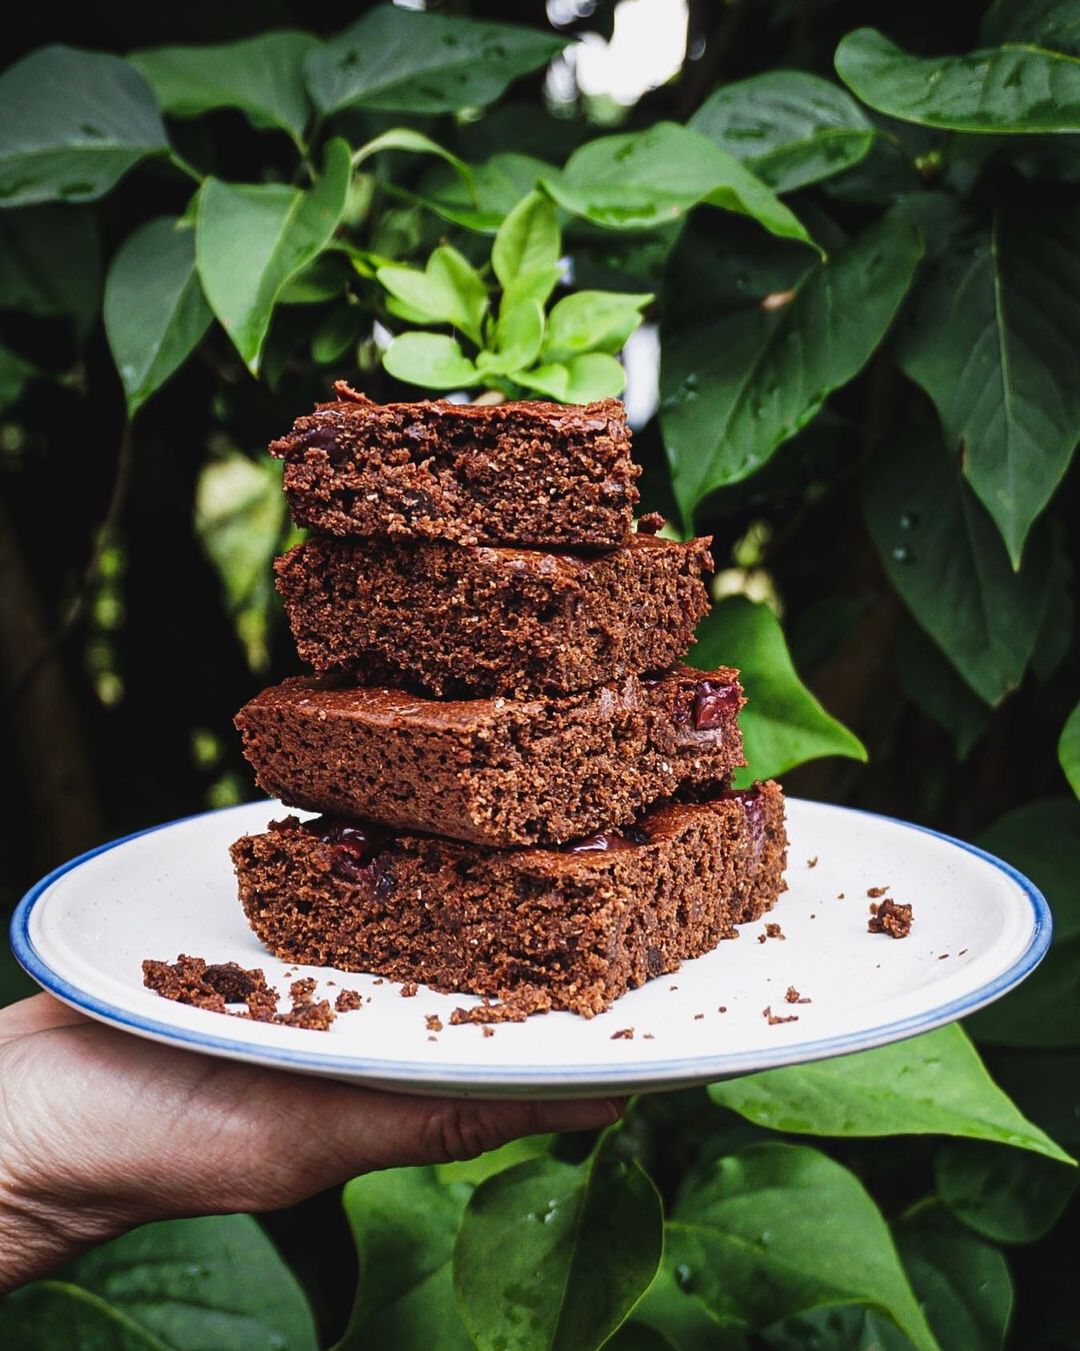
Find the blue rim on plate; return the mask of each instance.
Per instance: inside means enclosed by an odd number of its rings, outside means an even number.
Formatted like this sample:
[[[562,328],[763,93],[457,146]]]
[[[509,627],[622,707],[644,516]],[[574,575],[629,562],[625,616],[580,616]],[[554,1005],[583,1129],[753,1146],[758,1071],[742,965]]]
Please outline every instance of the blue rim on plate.
[[[397,1083],[444,1081],[443,1087],[480,1091],[485,1085],[507,1084],[555,1089],[598,1082],[606,1092],[610,1087],[647,1081],[652,1088],[707,1081],[866,1050],[932,1030],[973,1013],[1009,992],[1030,974],[1046,954],[1052,938],[1052,915],[1042,892],[1013,866],[976,846],[919,824],[829,803],[830,809],[871,817],[937,838],[985,861],[1016,883],[1032,906],[1033,930],[1026,949],[1007,969],[968,994],[925,1012],[843,1035],[788,1044],[771,1051],[760,1050],[672,1060],[636,1061],[621,1066],[610,1063],[534,1070],[511,1066],[369,1059],[364,1057],[327,1056],[286,1047],[269,1047],[184,1028],[131,1013],[83,991],[55,972],[35,949],[30,934],[30,919],[35,905],[56,880],[91,859],[138,838],[190,821],[252,807],[250,802],[215,811],[195,814],[138,831],[85,852],[47,874],[24,895],[11,918],[10,933],[12,950],[23,969],[48,992],[91,1017],[169,1043],[274,1067],[352,1076]]]

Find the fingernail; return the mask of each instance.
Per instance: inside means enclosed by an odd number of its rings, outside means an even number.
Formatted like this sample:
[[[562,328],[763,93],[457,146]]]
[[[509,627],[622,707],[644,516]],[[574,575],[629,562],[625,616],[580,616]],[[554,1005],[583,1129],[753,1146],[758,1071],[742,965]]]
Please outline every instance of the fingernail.
[[[542,1112],[543,1124],[546,1129],[557,1131],[567,1131],[602,1128],[612,1124],[622,1115],[625,1104],[623,1099],[602,1099],[598,1100],[575,1100],[555,1101],[544,1104]]]

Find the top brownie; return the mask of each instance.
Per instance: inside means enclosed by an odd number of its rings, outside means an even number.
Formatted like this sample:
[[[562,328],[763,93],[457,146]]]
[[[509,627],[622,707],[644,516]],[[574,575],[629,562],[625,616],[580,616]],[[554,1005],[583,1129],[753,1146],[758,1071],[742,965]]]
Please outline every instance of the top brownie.
[[[284,488],[296,523],[332,535],[446,540],[454,543],[606,548],[624,543],[630,531],[640,469],[630,459],[630,438],[622,403],[615,399],[579,406],[531,401],[476,406],[436,400],[378,405],[339,381],[334,385],[339,400],[318,405],[314,413],[298,418],[289,434],[271,444],[270,453],[285,462]]]

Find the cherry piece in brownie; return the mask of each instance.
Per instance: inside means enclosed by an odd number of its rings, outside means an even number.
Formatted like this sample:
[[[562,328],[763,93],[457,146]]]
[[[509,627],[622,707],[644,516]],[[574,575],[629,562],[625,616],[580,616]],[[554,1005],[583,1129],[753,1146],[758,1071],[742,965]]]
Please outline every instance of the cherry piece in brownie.
[[[287,961],[369,972],[438,989],[512,999],[518,1007],[568,1009],[588,1017],[602,1011],[626,991],[712,949],[739,924],[759,919],[782,893],[786,852],[783,799],[779,785],[769,782],[746,791],[728,791],[706,802],[655,807],[630,826],[561,847],[497,851],[434,836],[390,834],[377,827],[325,817],[305,824],[293,817],[273,824],[266,833],[242,838],[231,847],[243,908],[256,935],[272,953]]]
[[[296,547],[276,562],[277,581],[301,659],[320,672],[352,672],[362,683],[420,687],[438,697],[459,694],[523,695],[535,693],[564,694],[615,681],[628,675],[667,669],[683,656],[709,603],[702,575],[712,567],[707,538],[684,543],[638,534],[625,546],[594,556],[436,542],[419,544],[316,538]]]
[[[334,386],[339,398],[298,419],[290,433],[270,445],[271,454],[285,461],[284,486],[295,521],[329,535],[450,540],[461,544],[514,543],[562,548],[615,546],[629,536],[639,470],[630,459],[630,438],[622,402],[612,399],[579,407],[532,400],[491,406],[430,401],[378,405],[339,382]]]
[[[683,667],[654,680],[635,677],[564,698],[486,699],[440,702],[385,688],[355,688],[332,678],[300,677],[260,693],[235,718],[260,787],[292,807],[375,820],[397,828],[431,832],[493,846],[560,843],[606,827],[627,824],[648,804],[684,789],[720,785],[745,761],[737,719],[744,699],[734,671],[726,668],[702,674]]]

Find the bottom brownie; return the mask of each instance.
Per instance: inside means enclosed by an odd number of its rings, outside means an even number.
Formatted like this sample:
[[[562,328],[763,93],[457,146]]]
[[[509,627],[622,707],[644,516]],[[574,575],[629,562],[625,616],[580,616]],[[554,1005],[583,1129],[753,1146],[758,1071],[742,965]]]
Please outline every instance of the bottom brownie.
[[[424,983],[438,990],[496,996],[524,1009],[564,1008],[591,1017],[627,991],[702,954],[772,907],[785,886],[786,840],[782,789],[769,782],[702,802],[663,805],[644,814],[634,825],[560,847],[499,851],[433,836],[390,834],[375,826],[326,817],[303,823],[295,816],[273,823],[267,833],[243,837],[231,849],[244,910],[256,935],[274,955],[291,962],[375,973],[399,981]]]

